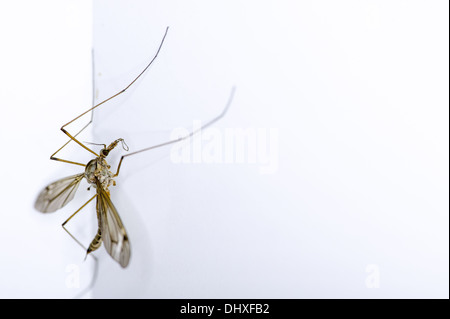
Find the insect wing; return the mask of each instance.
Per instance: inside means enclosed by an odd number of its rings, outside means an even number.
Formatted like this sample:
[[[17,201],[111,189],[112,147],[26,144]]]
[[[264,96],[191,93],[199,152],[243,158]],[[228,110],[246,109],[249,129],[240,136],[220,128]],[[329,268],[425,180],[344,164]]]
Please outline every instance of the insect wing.
[[[130,257],[130,245],[127,234],[117,211],[110,199],[110,197],[100,185],[98,185],[97,190],[98,194],[97,199],[97,208],[99,216],[100,229],[101,231],[103,242],[107,251],[111,257],[115,260],[124,268],[128,265]]]
[[[72,200],[78,188],[80,181],[84,178],[84,173],[64,178],[56,181],[50,184],[42,190],[37,199],[34,206],[38,211],[45,213],[49,212],[53,212],[61,208],[65,205]]]

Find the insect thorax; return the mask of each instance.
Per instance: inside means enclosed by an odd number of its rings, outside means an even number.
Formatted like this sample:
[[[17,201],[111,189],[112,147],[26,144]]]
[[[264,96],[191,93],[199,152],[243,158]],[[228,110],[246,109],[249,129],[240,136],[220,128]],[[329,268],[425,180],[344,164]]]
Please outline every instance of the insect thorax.
[[[114,184],[113,173],[109,170],[110,166],[109,166],[104,158],[100,157],[93,159],[86,165],[85,172],[85,176],[88,182],[97,188],[97,183],[101,184],[102,188],[108,191],[108,187],[112,184]]]

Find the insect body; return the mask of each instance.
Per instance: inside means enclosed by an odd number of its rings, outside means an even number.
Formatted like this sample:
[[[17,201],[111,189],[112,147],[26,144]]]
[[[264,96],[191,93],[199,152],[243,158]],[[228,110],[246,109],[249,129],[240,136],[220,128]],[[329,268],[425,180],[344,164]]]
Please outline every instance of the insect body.
[[[55,211],[64,206],[72,199],[81,181],[84,177],[97,191],[93,197],[63,223],[63,227],[74,215],[95,198],[97,199],[97,207],[98,231],[91,243],[87,249],[87,254],[99,248],[103,242],[107,251],[113,259],[117,261],[123,268],[128,265],[130,257],[130,245],[127,234],[117,211],[110,199],[110,195],[109,186],[115,185],[114,178],[118,175],[112,173],[108,164],[105,159],[109,152],[116,147],[120,141],[124,149],[128,151],[128,148],[122,139],[118,139],[106,147],[106,146],[100,151],[100,155],[88,162],[83,173],[61,179],[49,185],[41,191],[36,201],[35,206],[37,210],[45,213]]]
[[[39,211],[44,213],[53,212],[63,207],[73,199],[82,179],[85,178],[90,185],[96,188],[96,194],[68,218],[62,225],[65,231],[81,246],[85,249],[88,254],[99,248],[103,242],[108,254],[124,268],[128,265],[130,258],[130,245],[127,234],[117,211],[110,199],[109,187],[115,184],[114,178],[118,176],[122,162],[125,157],[131,156],[157,148],[167,146],[185,140],[221,119],[226,113],[231,103],[235,91],[233,87],[226,106],[220,114],[195,130],[184,136],[126,154],[121,157],[117,167],[116,173],[112,173],[105,158],[120,142],[124,150],[128,151],[128,147],[122,138],[117,139],[108,146],[104,145],[99,154],[92,150],[77,139],[77,135],[87,127],[92,121],[92,116],[90,122],[86,125],[76,134],[72,135],[64,128],[98,107],[123,93],[136,82],[151,65],[158,55],[167,34],[167,29],[157,51],[153,58],[139,75],[130,83],[124,89],[92,107],[61,127],[61,131],[71,139],[51,155],[49,159],[80,166],[85,168],[85,172],[55,181],[42,190],[35,203],[35,208]],[[98,231],[87,249],[64,227],[67,222],[95,198],[97,199],[96,207],[98,223]],[[97,156],[86,164],[54,157],[55,155],[71,141],[76,143],[87,151]]]

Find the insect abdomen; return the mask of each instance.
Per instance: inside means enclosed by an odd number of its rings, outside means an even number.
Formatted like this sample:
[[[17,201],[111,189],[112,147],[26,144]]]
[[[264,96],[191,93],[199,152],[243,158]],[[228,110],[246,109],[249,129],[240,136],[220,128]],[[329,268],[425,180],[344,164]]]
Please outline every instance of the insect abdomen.
[[[102,242],[101,231],[99,227],[97,234],[96,235],[89,246],[88,251],[87,249],[87,254],[88,254],[93,251],[97,250],[101,245]]]

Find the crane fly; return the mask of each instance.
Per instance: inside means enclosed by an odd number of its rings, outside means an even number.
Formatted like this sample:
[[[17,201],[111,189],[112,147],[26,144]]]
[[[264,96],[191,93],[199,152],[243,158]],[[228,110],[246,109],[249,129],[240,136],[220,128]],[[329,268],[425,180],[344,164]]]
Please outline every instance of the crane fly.
[[[62,225],[64,227],[67,222],[77,213],[95,198],[98,200],[96,205],[98,224],[98,229],[97,233],[87,249],[87,254],[91,253],[99,248],[103,242],[108,253],[115,260],[124,268],[128,265],[130,257],[130,245],[126,231],[116,209],[111,201],[108,187],[115,184],[114,178],[119,174],[114,174],[110,171],[110,167],[105,159],[109,152],[115,148],[120,141],[124,149],[128,149],[123,139],[120,138],[101,150],[100,155],[90,161],[86,164],[84,172],[55,181],[43,189],[39,195],[35,203],[35,207],[38,211],[46,213],[55,211],[63,207],[73,199],[80,183],[83,178],[87,180],[89,184],[96,188],[96,194],[89,199],[84,205],[69,217]]]
[[[223,117],[230,106],[234,92],[234,86],[226,105],[220,114],[199,128],[184,136],[155,145],[121,156],[115,174],[111,171],[106,159],[109,153],[120,143],[124,150],[128,152],[128,147],[123,139],[119,138],[108,145],[105,144],[98,154],[81,142],[76,138],[92,121],[92,112],[90,122],[77,133],[73,135],[68,132],[65,127],[106,102],[122,94],[140,78],[155,60],[162,47],[168,31],[168,26],[156,53],[141,73],[122,90],[103,101],[93,106],[89,109],[61,127],[61,131],[71,139],[51,155],[49,159],[84,167],[84,172],[57,180],[46,187],[39,194],[35,203],[35,208],[39,211],[45,213],[53,212],[63,207],[73,199],[81,181],[85,178],[88,183],[96,189],[96,193],[62,224],[63,229],[86,251],[86,256],[100,247],[103,243],[109,255],[124,268],[128,266],[131,254],[130,244],[127,233],[117,210],[111,201],[109,187],[116,185],[114,178],[118,176],[123,159],[136,154],[182,141],[190,137]],[[65,228],[67,222],[95,198],[98,224],[98,230],[87,249]],[[95,155],[94,159],[85,164],[55,157],[55,155],[72,140],[87,151]]]

